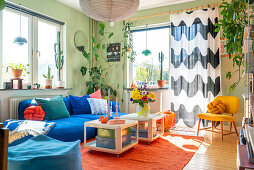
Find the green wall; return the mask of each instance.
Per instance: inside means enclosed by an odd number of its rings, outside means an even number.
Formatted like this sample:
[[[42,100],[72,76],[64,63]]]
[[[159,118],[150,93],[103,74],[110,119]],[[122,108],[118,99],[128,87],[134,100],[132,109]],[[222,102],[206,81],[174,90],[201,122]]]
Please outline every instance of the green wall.
[[[86,94],[85,82],[88,77],[82,77],[79,70],[81,66],[87,61],[83,58],[81,53],[75,48],[74,43],[74,35],[77,30],[81,30],[85,33],[88,38],[91,30],[90,25],[91,19],[84,14],[74,9],[60,3],[55,0],[22,0],[22,6],[40,13],[65,22],[64,30],[63,33],[65,42],[64,46],[65,50],[66,64],[66,86],[74,89],[73,90],[72,93],[76,95]],[[18,0],[10,0],[11,2],[19,4],[21,2]],[[86,45],[89,44],[87,39]]]
[[[239,114],[236,115],[237,125],[240,126],[244,110],[243,109],[243,101],[242,94],[244,91],[243,80],[239,85],[232,93],[228,94],[227,91],[229,87],[236,79],[234,76],[230,81],[225,78],[225,73],[233,69],[232,66],[232,62],[225,58],[221,58],[221,74],[222,82],[221,80],[222,90],[222,95],[230,95],[237,96],[241,99],[241,103],[239,111]],[[221,0],[196,0],[196,1],[185,3],[157,8],[138,11],[136,13],[132,18],[138,17],[147,16],[173,11],[192,8],[201,6],[205,6],[209,4],[217,4],[221,2]],[[122,88],[126,87],[127,82],[126,77],[126,68],[127,62],[126,58],[122,57],[120,62],[118,62],[118,68],[115,68],[110,72],[112,76],[109,79],[111,83],[118,82],[120,83],[120,88],[118,91],[118,97],[121,99],[126,99]],[[132,20],[136,26],[140,26],[163,23],[169,22],[169,15],[162,15],[146,18],[138,19],[136,20]],[[114,27],[110,27],[109,24],[106,24],[106,29],[115,33],[114,38],[106,42],[108,43],[121,42],[123,41],[123,35],[122,31],[123,26],[123,22],[116,22]],[[121,102],[121,110],[125,109],[124,106],[124,102]],[[97,25],[99,24],[97,21]],[[124,69],[124,74],[123,72]]]

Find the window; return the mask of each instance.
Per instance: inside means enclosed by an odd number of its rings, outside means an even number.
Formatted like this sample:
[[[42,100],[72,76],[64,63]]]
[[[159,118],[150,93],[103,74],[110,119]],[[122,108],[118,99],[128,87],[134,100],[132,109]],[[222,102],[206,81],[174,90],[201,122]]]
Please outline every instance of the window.
[[[4,81],[9,81],[12,76],[11,71],[6,73],[5,69],[10,63],[17,64],[29,64],[29,70],[30,74],[22,78],[24,79],[24,83],[28,83],[33,84],[35,83],[44,84],[44,78],[41,74],[47,74],[47,70],[50,65],[52,73],[55,81],[57,77],[57,73],[55,65],[55,58],[54,45],[57,41],[57,32],[62,30],[61,24],[51,22],[22,12],[21,22],[22,20],[21,31],[22,29],[21,35],[27,39],[28,43],[24,44],[23,46],[19,46],[13,43],[14,38],[20,35],[20,12],[12,9],[6,8],[0,12],[0,65],[2,66],[1,73],[0,83],[2,85]]]
[[[161,79],[160,78],[160,63],[158,58],[160,52],[163,52],[164,56],[163,69],[163,80],[168,80],[169,66],[169,27],[160,27],[162,28],[157,28],[149,29],[148,27],[147,34],[147,47],[152,53],[152,54],[148,56],[143,56],[142,51],[146,49],[146,30],[141,30],[133,31],[132,35],[133,37],[133,46],[134,52],[135,50],[137,54],[135,62],[132,65],[132,80],[136,81],[138,83],[141,81],[147,81],[148,85],[153,86],[157,86],[157,80]]]

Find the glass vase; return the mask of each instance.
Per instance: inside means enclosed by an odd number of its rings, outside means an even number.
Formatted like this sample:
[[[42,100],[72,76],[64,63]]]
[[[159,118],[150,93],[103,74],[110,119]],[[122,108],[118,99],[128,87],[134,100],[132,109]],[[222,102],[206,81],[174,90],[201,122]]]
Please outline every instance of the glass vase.
[[[150,107],[146,102],[145,104],[144,102],[143,107],[139,104],[137,106],[137,113],[139,117],[148,117],[148,116],[150,112]]]

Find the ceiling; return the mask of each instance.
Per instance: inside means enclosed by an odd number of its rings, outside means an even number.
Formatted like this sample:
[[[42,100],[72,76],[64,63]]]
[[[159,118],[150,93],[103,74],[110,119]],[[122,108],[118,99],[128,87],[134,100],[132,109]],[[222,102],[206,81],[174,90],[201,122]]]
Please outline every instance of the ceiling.
[[[138,10],[148,9],[153,8],[165,6],[170,5],[182,3],[193,1],[195,0],[140,0],[140,4]],[[80,11],[82,11],[79,5],[79,0],[57,0],[57,1]]]

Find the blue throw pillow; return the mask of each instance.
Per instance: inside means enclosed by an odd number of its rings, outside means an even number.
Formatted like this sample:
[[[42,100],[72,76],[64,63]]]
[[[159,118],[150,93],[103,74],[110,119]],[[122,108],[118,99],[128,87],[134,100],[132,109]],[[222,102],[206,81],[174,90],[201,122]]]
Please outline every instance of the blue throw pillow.
[[[70,95],[69,97],[71,102],[73,115],[82,114],[90,114],[91,112],[90,106],[87,100],[87,98],[91,98],[89,97],[91,96],[87,95],[81,97],[75,96]]]
[[[57,97],[49,99],[41,99],[37,98],[35,99],[38,105],[41,106],[45,113],[45,118],[43,119],[47,121],[54,120],[63,118],[67,118],[71,116],[70,115],[67,109],[63,100],[62,96],[57,96]]]
[[[72,112],[72,108],[71,104],[70,99],[69,97],[64,97],[63,100],[65,103],[65,105],[67,109],[71,116]]]

